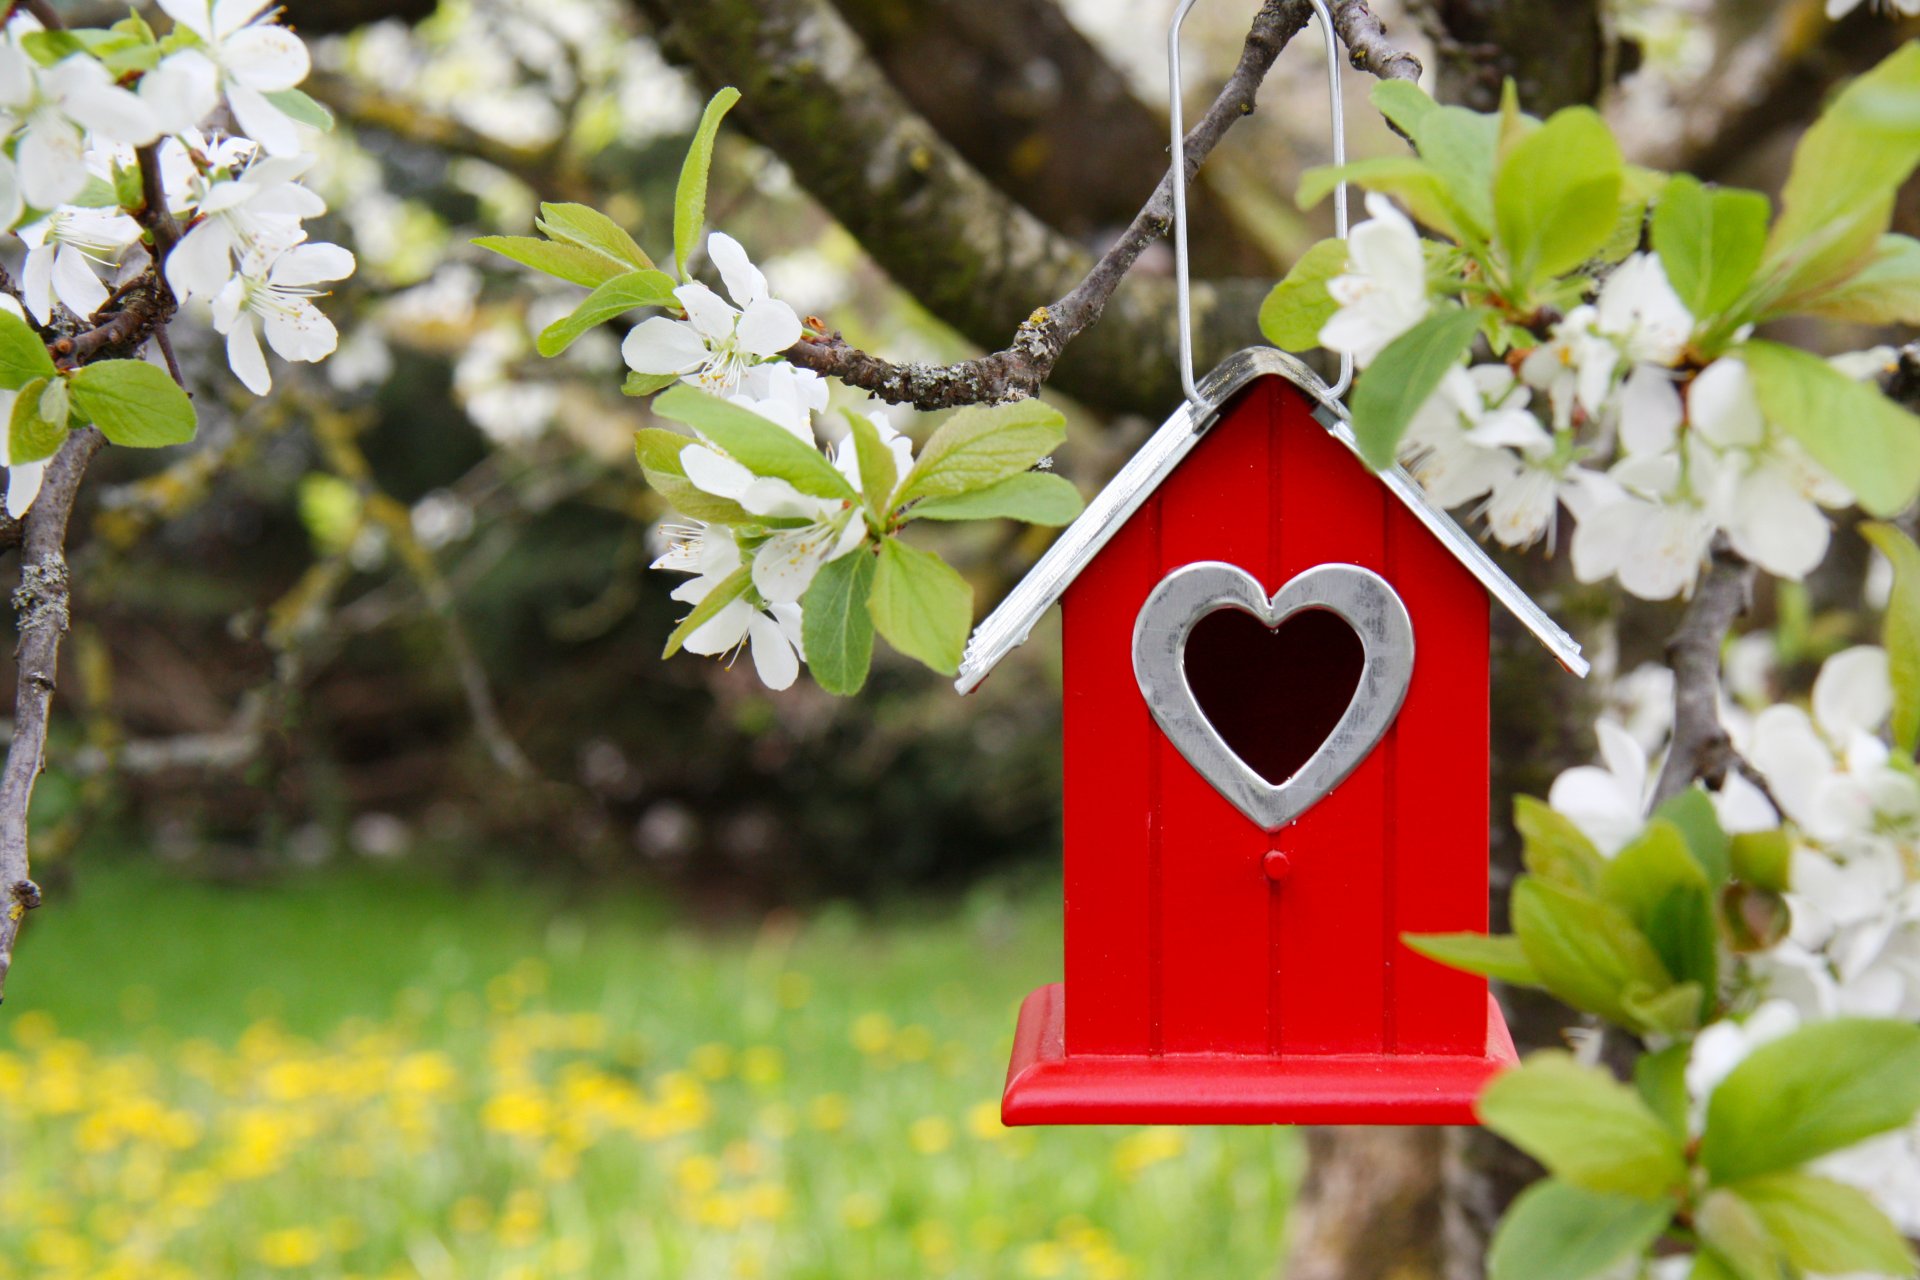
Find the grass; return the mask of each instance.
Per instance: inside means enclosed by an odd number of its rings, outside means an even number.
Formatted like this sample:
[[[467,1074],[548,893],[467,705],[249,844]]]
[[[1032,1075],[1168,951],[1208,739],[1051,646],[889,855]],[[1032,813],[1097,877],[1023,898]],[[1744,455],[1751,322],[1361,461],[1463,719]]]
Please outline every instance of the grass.
[[[786,1277],[807,1280],[907,1277],[1259,1277],[1273,1273],[1299,1159],[1289,1134],[1262,1129],[1002,1129],[996,1104],[1019,997],[1059,972],[1057,893],[982,892],[942,909],[773,915],[751,927],[694,928],[623,891],[578,903],[504,884],[470,888],[374,870],[316,872],[272,889],[229,889],[177,880],[150,866],[99,865],[33,922],[0,1017],[0,1277],[118,1277]]]

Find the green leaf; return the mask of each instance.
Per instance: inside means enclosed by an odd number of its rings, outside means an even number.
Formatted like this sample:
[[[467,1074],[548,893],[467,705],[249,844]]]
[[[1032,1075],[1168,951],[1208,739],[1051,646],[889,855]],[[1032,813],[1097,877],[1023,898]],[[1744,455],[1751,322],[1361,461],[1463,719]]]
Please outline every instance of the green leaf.
[[[1059,475],[1037,472],[1023,472],[986,487],[962,494],[926,499],[912,507],[910,518],[949,521],[1005,518],[1048,527],[1067,525],[1081,513],[1085,504],[1072,483]]]
[[[635,433],[636,457],[643,468],[675,475],[685,475],[679,456],[684,448],[697,442],[691,438],[678,432],[659,428],[646,428]]]
[[[70,385],[74,411],[97,426],[110,443],[130,447],[159,447],[186,443],[193,438],[197,428],[197,414],[187,393],[163,370],[142,360],[100,360],[73,373]]]
[[[917,462],[893,499],[897,506],[915,499],[956,495],[981,489],[1026,471],[1065,440],[1065,421],[1062,413],[1038,400],[1031,399],[1005,405],[963,409],[946,420],[927,441]]]
[[[1856,495],[1863,510],[1885,518],[1901,511],[1920,490],[1920,419],[1886,398],[1875,387],[1857,382],[1811,353],[1771,342],[1753,341],[1739,349],[1751,372],[1758,400],[1768,420],[1802,444],[1810,455]]]
[[[1716,1182],[1729,1183],[1787,1169],[1908,1123],[1920,1107],[1920,1026],[1893,1020],[1844,1018],[1809,1025],[1756,1049],[1717,1086],[1710,1100],[1700,1158]]]
[[[1673,1203],[1594,1193],[1551,1179],[1536,1184],[1519,1196],[1502,1221],[1489,1250],[1488,1269],[1489,1280],[1588,1280],[1641,1253],[1659,1237],[1672,1218]]]
[[[335,123],[333,114],[322,104],[298,88],[290,88],[262,93],[269,103],[296,122],[324,132],[331,131]]]
[[[36,379],[54,377],[58,372],[40,336],[22,319],[9,312],[0,311],[0,389],[16,390]]]
[[[1804,134],[1797,145],[1782,196],[1782,212],[1768,242],[1767,267],[1777,275],[1776,292],[1790,299],[1794,294],[1816,293],[1852,275],[1869,260],[1891,217],[1894,194],[1920,159],[1920,48],[1909,42],[1842,91]]]
[[[1338,308],[1326,288],[1327,281],[1346,270],[1347,246],[1343,240],[1331,239],[1319,242],[1301,256],[1284,279],[1269,294],[1258,313],[1261,333],[1277,347],[1295,352],[1319,346],[1319,331]]]
[[[1498,157],[1500,124],[1497,117],[1447,105],[1434,110],[1423,120],[1415,139],[1420,155],[1443,179],[1451,196],[1451,206],[1471,229],[1473,241],[1485,242],[1495,222],[1493,191]]]
[[[1471,345],[1485,314],[1481,309],[1439,309],[1384,348],[1359,381],[1352,401],[1355,431],[1366,462],[1376,470],[1385,470],[1393,464],[1398,444],[1413,417]]]
[[[1892,727],[1895,742],[1907,756],[1912,756],[1920,739],[1920,547],[1898,527],[1884,523],[1868,523],[1861,526],[1861,533],[1891,562],[1894,578],[1883,627],[1883,642],[1889,658],[1889,670],[1894,696]]]
[[[536,225],[552,239],[568,243],[598,254],[619,266],[622,272],[650,270],[656,265],[627,231],[606,215],[588,206],[575,203],[543,203]]]
[[[727,525],[759,524],[763,518],[748,513],[735,502],[706,493],[687,480],[679,455],[685,447],[696,442],[679,433],[657,428],[647,428],[636,433],[635,450],[647,483],[679,512],[699,520]]]
[[[819,686],[829,693],[846,696],[858,693],[865,683],[870,667],[875,629],[868,603],[876,577],[878,558],[864,548],[831,561],[820,568],[802,600],[803,641],[808,666]]]
[[[1310,208],[1331,193],[1342,180],[1391,196],[1404,206],[1414,220],[1460,243],[1473,239],[1470,222],[1443,176],[1424,160],[1409,156],[1385,156],[1353,162],[1341,167],[1323,166],[1309,169],[1302,177],[1297,199],[1301,208]]]
[[[51,457],[68,436],[68,400],[64,380],[56,377],[52,379],[37,379],[21,389],[14,399],[9,425],[9,457],[13,464],[36,462]]]
[[[1580,1065],[1568,1052],[1550,1051],[1531,1054],[1522,1065],[1502,1072],[1487,1085],[1476,1107],[1483,1125],[1540,1161],[1555,1177],[1588,1191],[1655,1199],[1685,1190],[1687,1167],[1679,1138],[1650,1110],[1635,1089],[1619,1082],[1601,1067]]]
[[[621,275],[599,286],[568,316],[551,324],[538,335],[536,348],[542,356],[551,357],[559,355],[581,336],[596,326],[636,308],[674,305],[674,278],[656,270],[642,270]]]
[[[1659,990],[1637,982],[1622,991],[1620,999],[1631,1020],[1630,1024],[1644,1035],[1675,1038],[1692,1036],[1702,1026],[1708,1011],[1708,989],[1699,982],[1688,980]]]
[[[1493,936],[1477,933],[1463,932],[1446,934],[1403,935],[1403,942],[1415,952],[1453,968],[1488,977],[1512,985],[1536,987],[1541,985],[1539,977],[1527,960],[1517,938],[1510,935]]]
[[[1634,1029],[1639,1021],[1624,1005],[1621,994],[1636,983],[1649,992],[1661,992],[1674,983],[1649,942],[1617,907],[1535,877],[1526,877],[1517,884],[1512,895],[1513,926],[1531,963],[1548,990],[1567,1003]]]
[[[643,374],[630,371],[626,376],[621,389],[623,395],[644,397],[653,395],[679,381],[681,375],[673,374]]]
[[[1873,255],[1860,269],[1824,292],[1818,293],[1794,308],[1797,312],[1846,322],[1877,325],[1920,324],[1920,240],[1896,233],[1881,236]]]
[[[1860,1272],[1911,1277],[1917,1264],[1914,1253],[1898,1229],[1865,1193],[1853,1187],[1798,1170],[1741,1182],[1732,1189],[1754,1211],[1794,1265],[1808,1272],[1833,1275]]]
[[[630,268],[598,252],[569,243],[524,236],[495,236],[476,237],[471,243],[552,276],[587,287],[596,287],[630,272]]]
[[[1688,851],[1715,887],[1725,884],[1731,873],[1730,838],[1720,825],[1716,811],[1704,788],[1696,785],[1667,800],[1653,816],[1672,824],[1684,837]]]
[[[1730,855],[1733,877],[1744,885],[1779,893],[1789,890],[1792,852],[1792,841],[1784,830],[1774,829],[1758,832],[1743,832],[1731,838]]]
[[[1515,798],[1515,825],[1523,840],[1523,857],[1527,870],[1535,875],[1573,889],[1589,893],[1596,888],[1606,861],[1592,842],[1572,820],[1534,797],[1520,795]]]
[[[1373,104],[1389,122],[1411,139],[1418,136],[1421,121],[1440,107],[1423,89],[1411,81],[1390,79],[1377,82],[1371,91],[1370,97]]]
[[[1707,872],[1697,863],[1678,827],[1663,819],[1655,819],[1605,866],[1600,883],[1601,897],[1619,908],[1649,940],[1667,972],[1680,982],[1694,981],[1704,991],[1717,990],[1718,939]]]
[[[1676,294],[1698,321],[1723,313],[1743,294],[1758,272],[1764,252],[1771,207],[1764,194],[1736,189],[1709,189],[1690,175],[1676,175],[1666,186],[1652,217],[1652,245]]]
[[[898,483],[898,464],[892,451],[881,438],[872,420],[865,413],[853,412],[846,415],[854,443],[861,489],[868,508],[876,518],[884,521],[891,511],[890,498]]]
[[[690,277],[688,264],[704,230],[709,176],[715,139],[722,119],[741,96],[735,88],[725,86],[707,104],[692,140],[682,168],[676,193],[674,217],[674,240],[677,269],[682,281]]]
[[[710,494],[694,485],[681,474],[659,471],[643,467],[643,479],[676,511],[692,518],[710,523],[732,526],[763,524],[765,519],[746,511],[735,502]]]
[[[1513,286],[1524,293],[1541,279],[1562,274],[1591,259],[1606,243],[1613,232],[1621,195],[1622,161],[1617,142],[1599,114],[1587,107],[1569,107],[1555,113],[1539,128],[1518,141],[1503,160],[1493,188],[1497,238],[1505,252]]]
[[[956,673],[972,623],[972,587],[938,556],[909,547],[892,536],[882,540],[877,572],[868,604],[877,630],[898,650],[946,676]]]
[[[1755,1211],[1730,1191],[1718,1190],[1706,1196],[1695,1216],[1695,1226],[1706,1249],[1727,1273],[1739,1280],[1786,1280],[1782,1250]]]
[[[1634,1086],[1648,1108],[1667,1128],[1677,1141],[1685,1143],[1689,1136],[1689,1098],[1684,1074],[1690,1058],[1691,1044],[1679,1042],[1659,1052],[1643,1054],[1634,1063]]]
[[[838,470],[820,453],[777,424],[752,411],[682,383],[660,394],[652,406],[659,416],[691,426],[756,475],[784,479],[805,495],[854,501],[858,497]]]
[[[750,564],[743,564],[740,568],[718,583],[670,633],[662,654],[663,659],[672,657],[691,635],[729,604],[746,595],[752,586]]]

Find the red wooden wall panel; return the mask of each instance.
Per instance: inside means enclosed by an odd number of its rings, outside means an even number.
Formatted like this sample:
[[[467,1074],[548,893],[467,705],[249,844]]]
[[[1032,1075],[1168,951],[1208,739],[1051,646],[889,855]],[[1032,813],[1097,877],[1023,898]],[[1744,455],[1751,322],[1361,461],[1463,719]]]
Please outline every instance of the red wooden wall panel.
[[[1252,385],[1065,595],[1066,1053],[1480,1053],[1487,1031],[1484,983],[1416,957],[1397,941],[1402,931],[1484,928],[1486,915],[1488,599],[1468,573],[1311,415],[1300,392],[1274,378]],[[1288,829],[1269,837],[1233,809],[1153,726],[1131,671],[1131,627],[1141,603],[1167,571],[1198,560],[1226,560],[1254,574],[1270,592],[1312,565],[1344,561],[1376,570],[1399,590],[1414,623],[1416,659],[1408,697],[1388,737],[1350,777]],[[1270,847],[1289,853],[1292,873],[1275,885],[1260,864]]]
[[[1151,504],[1135,516],[1076,580],[1063,604],[1063,649],[1065,982],[1075,996],[1068,1019],[1069,1053],[1146,1053],[1155,1048],[1151,1005],[1159,982],[1151,967],[1150,918],[1155,859],[1150,778],[1159,732],[1137,690],[1131,659],[1132,619],[1158,577],[1157,511]]]
[[[1267,881],[1261,867],[1266,838],[1212,787],[1156,728],[1162,852],[1160,957],[1162,1049],[1167,1052],[1266,1052],[1269,1042]],[[1159,490],[1160,552],[1156,582],[1173,568],[1207,559],[1239,565],[1267,581],[1270,509],[1274,498],[1268,452],[1273,400],[1268,388],[1257,386],[1240,400]]]
[[[1293,870],[1277,887],[1272,908],[1277,924],[1273,982],[1285,1005],[1275,1046],[1280,1052],[1381,1052],[1385,1045],[1385,951],[1383,936],[1388,827],[1388,758],[1399,735],[1391,728],[1380,746],[1339,786],[1273,839],[1289,857]],[[1283,406],[1277,427],[1282,445],[1278,488],[1280,515],[1276,524],[1279,570],[1269,591],[1302,571],[1324,563],[1352,563],[1386,576],[1385,515],[1389,497],[1381,484],[1312,418],[1304,400],[1270,382],[1270,391]],[[1280,679],[1309,678],[1306,673],[1275,673]],[[1415,666],[1421,658],[1416,618]]]
[[[1393,580],[1414,621],[1417,655],[1408,696],[1391,741],[1397,744],[1399,781],[1394,801],[1398,851],[1391,904],[1392,974],[1397,1036],[1392,1048],[1404,1053],[1481,1053],[1485,1038],[1486,982],[1419,956],[1396,941],[1407,932],[1485,931],[1488,917],[1489,745],[1489,605],[1473,577],[1406,511],[1395,508],[1388,526]]]

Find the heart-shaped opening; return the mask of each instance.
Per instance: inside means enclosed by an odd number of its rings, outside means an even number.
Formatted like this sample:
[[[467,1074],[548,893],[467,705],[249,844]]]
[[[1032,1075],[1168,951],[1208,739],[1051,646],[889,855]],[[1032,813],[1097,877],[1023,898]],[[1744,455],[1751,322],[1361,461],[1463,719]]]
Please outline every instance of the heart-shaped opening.
[[[1333,730],[1358,691],[1365,655],[1362,639],[1342,617],[1321,608],[1292,614],[1275,629],[1240,609],[1221,608],[1201,618],[1189,633],[1183,657],[1186,677],[1199,709],[1230,750],[1270,784],[1280,785],[1300,770]]]

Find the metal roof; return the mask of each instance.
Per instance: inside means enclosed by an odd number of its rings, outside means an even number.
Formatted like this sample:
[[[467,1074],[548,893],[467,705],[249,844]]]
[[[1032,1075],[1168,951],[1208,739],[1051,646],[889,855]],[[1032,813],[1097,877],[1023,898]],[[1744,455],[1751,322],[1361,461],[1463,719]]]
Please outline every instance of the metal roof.
[[[1212,409],[1200,410],[1187,401],[1160,427],[1054,543],[1010,594],[974,631],[960,665],[955,688],[964,695],[975,689],[1007,654],[1027,640],[1033,626],[1214,424],[1226,402],[1256,377],[1278,375],[1306,392],[1315,403],[1314,417],[1358,457],[1360,452],[1345,405],[1330,395],[1327,385],[1301,361],[1273,348],[1249,348],[1230,357],[1200,382],[1200,392]],[[1590,669],[1579,644],[1503,573],[1479,544],[1428,497],[1411,475],[1397,465],[1377,477],[1502,606],[1515,616],[1571,673],[1584,677]]]

